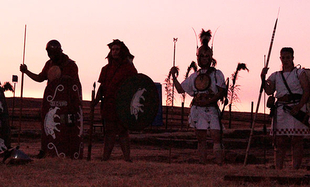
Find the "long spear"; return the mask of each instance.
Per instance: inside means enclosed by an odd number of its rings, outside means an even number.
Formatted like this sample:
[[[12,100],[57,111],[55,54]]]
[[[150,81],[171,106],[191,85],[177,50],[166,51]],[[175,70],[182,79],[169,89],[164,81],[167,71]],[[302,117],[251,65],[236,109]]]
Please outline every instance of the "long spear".
[[[23,98],[23,92],[24,76],[24,72],[22,72],[21,85],[20,103],[20,109],[19,122],[19,126],[18,141],[18,145],[20,145],[20,140],[21,128],[22,114]],[[27,25],[25,25],[24,38],[23,56],[23,62],[22,62],[24,66],[25,59],[25,55],[26,43],[26,35]]]
[[[92,142],[93,127],[94,115],[94,107],[93,103],[95,99],[95,90],[96,84],[94,81],[93,88],[91,97],[91,101],[92,105],[91,103],[90,119],[89,135],[89,139],[88,152],[87,161],[90,161],[91,160],[91,156]]]
[[[254,118],[252,122],[250,135],[247,147],[246,152],[244,163],[244,167],[247,163],[247,159],[249,152],[251,142],[254,130],[255,123],[257,115],[259,108],[259,106],[262,94],[264,87],[265,81],[265,77],[262,77],[262,81],[259,94],[256,110]],[[265,66],[265,68],[268,68],[268,65],[272,48],[275,34],[278,20],[279,13],[278,11],[278,15],[276,20],[275,23],[273,31],[270,45],[268,54],[267,59]]]

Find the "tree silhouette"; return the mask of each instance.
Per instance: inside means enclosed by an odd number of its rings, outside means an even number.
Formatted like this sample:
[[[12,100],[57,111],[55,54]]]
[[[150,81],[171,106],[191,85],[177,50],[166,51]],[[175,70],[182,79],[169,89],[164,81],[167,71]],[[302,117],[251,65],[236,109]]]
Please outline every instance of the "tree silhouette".
[[[228,90],[228,97],[230,98],[229,109],[229,128],[231,128],[231,110],[233,102],[238,102],[240,101],[238,95],[238,94],[240,90],[240,85],[236,85],[236,81],[238,77],[238,74],[240,70],[245,70],[249,71],[249,70],[246,66],[246,64],[242,63],[238,63],[236,70],[232,75],[232,83]]]

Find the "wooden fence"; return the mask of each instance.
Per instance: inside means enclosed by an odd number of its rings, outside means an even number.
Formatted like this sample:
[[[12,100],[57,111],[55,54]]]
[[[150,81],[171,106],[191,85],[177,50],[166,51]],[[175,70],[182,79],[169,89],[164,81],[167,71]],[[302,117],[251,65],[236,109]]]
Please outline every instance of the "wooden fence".
[[[162,106],[162,113],[158,115],[162,123],[158,124],[158,122],[155,126],[150,124],[150,128],[180,129],[188,129],[188,116],[190,112],[190,108],[186,107],[182,109],[182,107],[172,107]],[[23,105],[22,116],[22,120],[29,121],[41,121],[41,99],[28,99],[26,98]],[[234,129],[238,125],[245,125],[250,127],[253,116],[250,112],[232,112],[231,118],[232,117],[231,121],[233,121]],[[10,97],[7,101],[9,109],[9,114],[11,119],[15,121],[19,120],[19,112],[20,112],[18,99],[15,103],[14,112],[13,112]],[[83,101],[83,116],[85,128],[89,128],[90,116],[90,101]],[[94,118],[94,127],[100,129],[102,126],[100,112],[100,107],[98,104],[95,109]],[[260,114],[260,112],[257,116],[256,121],[257,124],[261,124],[265,123],[270,124],[270,117],[267,116],[267,114]],[[226,128],[229,120],[228,110],[224,112],[222,123],[223,122]]]

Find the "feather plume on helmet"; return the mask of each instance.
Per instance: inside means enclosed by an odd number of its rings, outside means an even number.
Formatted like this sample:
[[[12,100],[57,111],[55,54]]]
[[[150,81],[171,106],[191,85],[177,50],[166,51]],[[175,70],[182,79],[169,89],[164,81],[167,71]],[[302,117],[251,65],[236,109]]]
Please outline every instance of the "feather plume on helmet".
[[[197,61],[198,59],[198,64],[199,66],[199,62],[200,58],[199,55],[201,52],[202,51],[206,51],[210,50],[211,51],[211,55],[213,56],[213,49],[208,46],[210,45],[208,45],[210,40],[211,40],[212,35],[211,34],[211,30],[204,31],[206,30],[202,29],[201,34],[200,32],[199,37],[201,44],[201,45],[197,50],[196,54],[198,58]],[[212,58],[211,66],[214,67],[216,66],[217,62],[213,57]]]
[[[199,37],[201,44],[201,45],[208,46],[210,40],[212,36],[211,34],[211,30],[205,31],[203,28],[200,34],[199,33]]]

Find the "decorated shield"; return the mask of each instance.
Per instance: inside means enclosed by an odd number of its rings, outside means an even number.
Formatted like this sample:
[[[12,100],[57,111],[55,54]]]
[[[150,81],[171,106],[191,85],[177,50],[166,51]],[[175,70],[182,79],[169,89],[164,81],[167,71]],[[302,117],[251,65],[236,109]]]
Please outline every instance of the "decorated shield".
[[[11,137],[9,120],[9,116],[8,109],[5,96],[4,91],[2,87],[0,87],[0,152],[5,150],[6,148],[11,146]]]
[[[118,90],[116,100],[116,108],[119,119],[120,119],[125,127],[130,130],[141,130],[150,125],[156,117],[159,106],[159,98],[157,89],[152,79],[147,76],[140,73],[127,79]]]
[[[198,75],[195,80],[194,83],[195,88],[199,91],[204,91],[208,89],[210,85],[211,81],[210,76],[208,74],[202,73]]]
[[[45,90],[44,94],[42,112],[42,148],[45,153],[49,156],[68,157],[74,159],[78,159],[83,158],[83,116],[81,102],[81,86],[79,81],[75,80],[68,76],[63,76],[59,79],[56,79],[48,84]]]
[[[310,69],[308,68],[306,68],[304,69],[307,76],[308,81],[310,81]],[[307,103],[307,107],[308,115],[310,115],[310,97]]]

